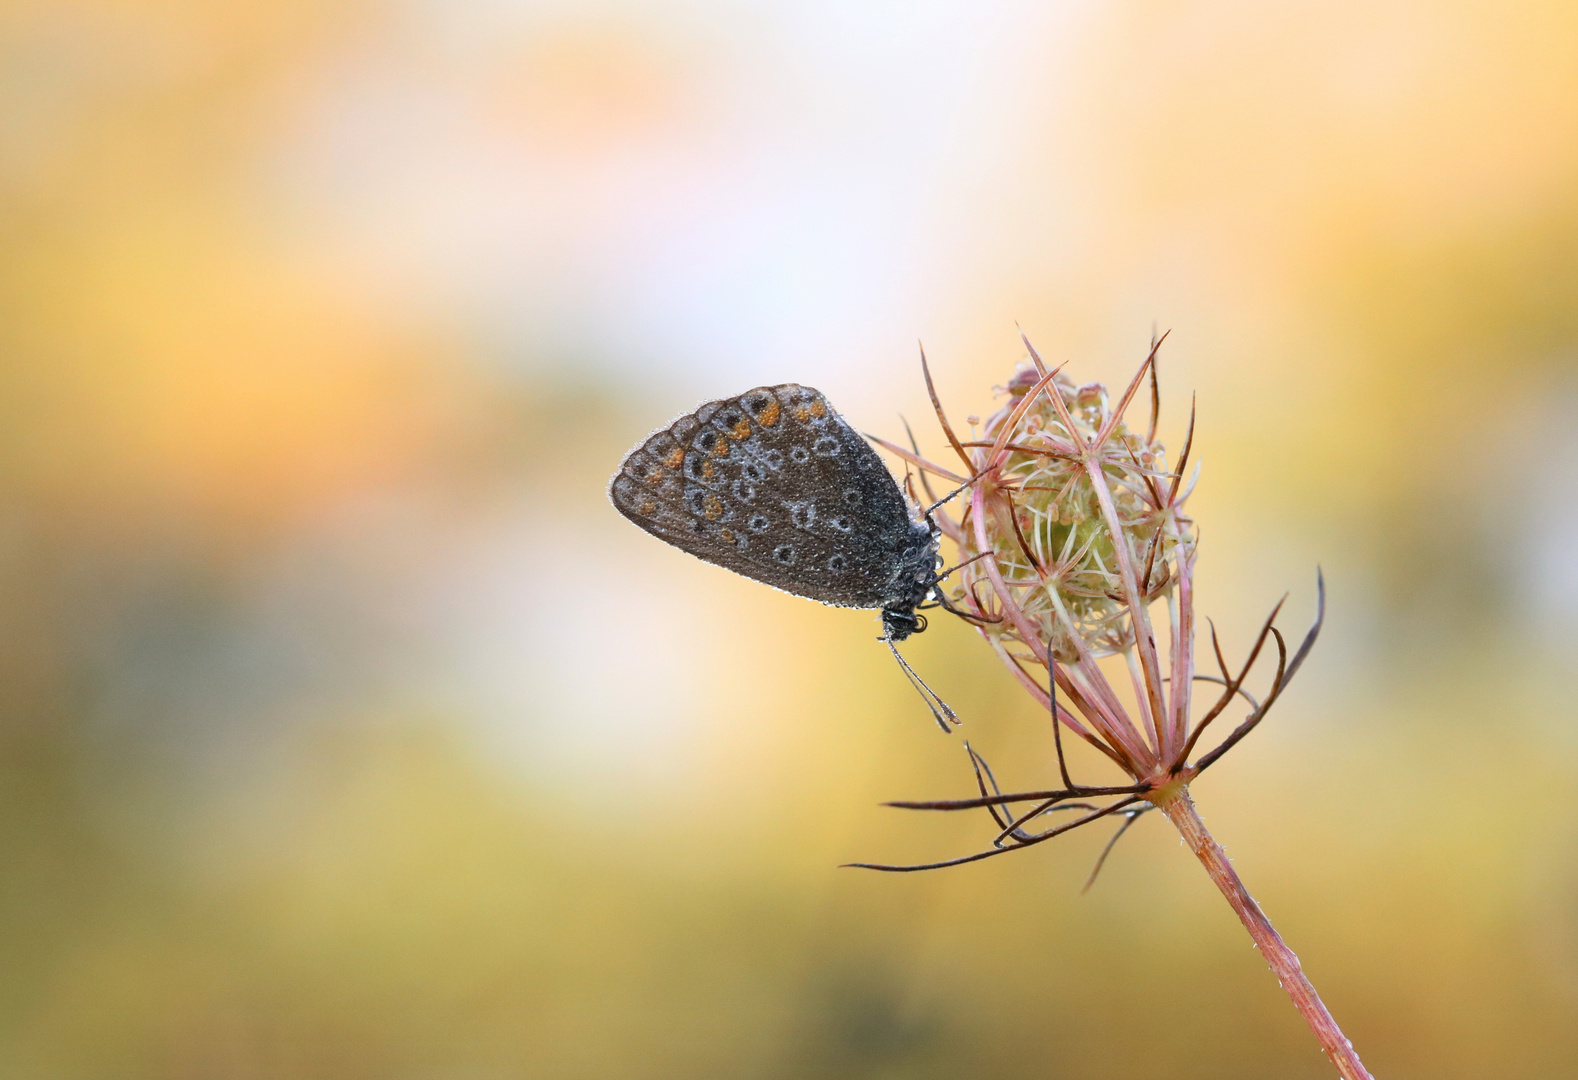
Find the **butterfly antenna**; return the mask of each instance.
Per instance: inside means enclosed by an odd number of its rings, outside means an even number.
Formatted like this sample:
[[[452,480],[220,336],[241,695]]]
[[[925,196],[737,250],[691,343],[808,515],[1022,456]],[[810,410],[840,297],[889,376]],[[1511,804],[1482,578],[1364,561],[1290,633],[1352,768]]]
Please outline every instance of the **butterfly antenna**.
[[[919,676],[901,655],[891,637],[885,633],[882,639],[888,646],[901,669],[925,702],[939,726],[946,733],[951,733],[950,723],[956,725],[962,723],[954,712]]]

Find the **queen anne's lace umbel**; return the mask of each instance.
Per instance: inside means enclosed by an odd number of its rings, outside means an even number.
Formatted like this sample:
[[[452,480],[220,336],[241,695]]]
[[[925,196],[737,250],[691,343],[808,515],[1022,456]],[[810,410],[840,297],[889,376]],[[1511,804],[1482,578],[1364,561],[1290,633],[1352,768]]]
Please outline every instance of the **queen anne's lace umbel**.
[[[853,864],[888,871],[928,870],[991,858],[1030,847],[1104,818],[1122,821],[1113,842],[1145,811],[1159,808],[1173,823],[1223,893],[1344,1080],[1372,1080],[1292,954],[1255,902],[1195,811],[1188,785],[1256,727],[1286,688],[1317,638],[1324,610],[1324,587],[1317,576],[1317,620],[1293,654],[1275,624],[1280,602],[1262,626],[1241,666],[1231,669],[1212,629],[1212,657],[1220,676],[1196,673],[1193,574],[1198,535],[1182,508],[1194,484],[1187,472],[1194,413],[1177,463],[1170,466],[1155,433],[1159,399],[1154,366],[1159,341],[1115,404],[1101,384],[1077,385],[1044,364],[1026,340],[1029,357],[1005,387],[1006,404],[985,423],[981,437],[962,442],[948,421],[926,373],[939,421],[963,469],[945,467],[888,442],[882,444],[921,471],[922,485],[934,499],[928,477],[958,487],[964,510],[936,509],[936,524],[958,549],[957,580],[938,601],[976,627],[1017,679],[1052,713],[1054,734],[1067,730],[1095,747],[1126,773],[1129,783],[1090,786],[1072,780],[1059,736],[1056,747],[1060,787],[1002,793],[984,759],[966,744],[978,797],[889,804],[921,811],[987,811],[996,831],[988,847],[970,855],[918,865]],[[1233,705],[1247,712],[1214,749],[1193,757],[1203,733]],[[1244,682],[1270,643],[1277,656],[1275,675],[1259,700],[1247,693]],[[1099,660],[1121,655],[1132,693],[1126,702],[1112,686]],[[1141,437],[1128,411],[1149,375],[1151,418]],[[1197,679],[1210,684],[1210,705],[1196,713],[1191,702]],[[1165,620],[1165,653],[1158,639],[1158,620]]]
[[[988,550],[1015,604],[1040,630],[1036,642],[1024,641],[1013,621],[997,624],[987,634],[1041,651],[1041,642],[1050,641],[1059,661],[1076,662],[1080,652],[1073,636],[1079,635],[1091,655],[1100,657],[1124,652],[1135,644],[1116,550],[1120,543],[1139,574],[1139,585],[1147,603],[1172,596],[1176,579],[1171,566],[1192,552],[1191,522],[1181,514],[1188,487],[1174,493],[1163,445],[1152,432],[1141,436],[1119,418],[1100,453],[1101,469],[1117,516],[1118,530],[1111,529],[1091,475],[1079,459],[1077,446],[1092,444],[1113,417],[1106,387],[1097,382],[1077,387],[1059,372],[1039,394],[1030,395],[1044,375],[1027,360],[1005,387],[1006,404],[985,422],[984,441],[1005,446],[994,466],[991,446],[972,449],[975,472],[990,471],[1003,500],[985,503],[984,547],[968,510],[962,522],[961,562]],[[987,569],[971,562],[952,596],[962,604],[973,587],[992,588]]]

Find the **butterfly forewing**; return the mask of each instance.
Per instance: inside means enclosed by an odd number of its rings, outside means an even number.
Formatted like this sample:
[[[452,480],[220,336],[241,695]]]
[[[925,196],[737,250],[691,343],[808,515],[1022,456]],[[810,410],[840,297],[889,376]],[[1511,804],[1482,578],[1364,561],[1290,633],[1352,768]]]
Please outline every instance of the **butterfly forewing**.
[[[877,607],[894,601],[897,576],[914,566],[917,546],[927,543],[925,530],[912,522],[905,499],[877,454],[817,391],[794,383],[753,389],[737,397],[709,403],[660,430],[626,457],[609,491],[618,510],[643,529],[700,558],[792,593],[840,606]]]

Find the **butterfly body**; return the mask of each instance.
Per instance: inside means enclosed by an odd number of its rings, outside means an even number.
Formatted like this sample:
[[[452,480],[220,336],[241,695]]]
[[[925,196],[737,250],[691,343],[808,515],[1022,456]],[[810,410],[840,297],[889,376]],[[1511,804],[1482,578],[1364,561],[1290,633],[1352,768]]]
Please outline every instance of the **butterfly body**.
[[[881,609],[885,634],[896,642],[925,627],[915,609],[931,596],[936,584],[938,532],[930,517],[914,518],[908,501],[875,451],[814,389],[792,383],[752,389],[737,397],[710,402],[659,430],[628,454],[609,485],[614,506],[641,529],[699,558],[793,594],[837,606]]]

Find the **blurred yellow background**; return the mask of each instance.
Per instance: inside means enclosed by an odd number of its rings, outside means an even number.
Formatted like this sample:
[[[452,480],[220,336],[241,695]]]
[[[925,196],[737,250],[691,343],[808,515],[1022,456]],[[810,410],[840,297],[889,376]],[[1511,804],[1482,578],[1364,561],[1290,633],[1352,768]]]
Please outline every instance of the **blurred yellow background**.
[[[836,868],[841,861],[942,858],[974,849],[987,823],[902,814],[879,800],[969,793],[961,740],[941,736],[874,637],[871,614],[819,608],[696,562],[633,529],[605,502],[605,480],[638,437],[701,400],[787,379],[819,386],[860,428],[895,436],[903,412],[936,448],[914,354],[922,337],[953,414],[985,414],[1021,354],[1014,323],[1078,379],[1125,380],[1162,326],[1163,434],[1174,448],[1197,390],[1201,600],[1234,655],[1284,590],[1294,633],[1310,618],[1317,562],[1331,590],[1326,635],[1272,719],[1195,787],[1199,808],[1379,1078],[1578,1076],[1578,712],[1569,689],[1578,625],[1578,7],[1476,4],[409,2],[14,2],[0,17],[0,1075],[35,1078],[540,1078],[1327,1077],[1331,1071],[1225,904],[1159,815],[1136,825],[1088,896],[1078,893],[1107,832],[939,874],[892,877]],[[908,651],[1011,786],[1053,780],[1046,723],[965,627],[942,619]]]

